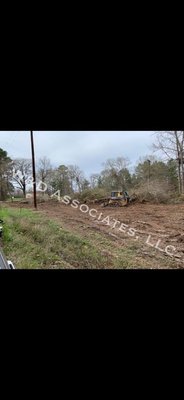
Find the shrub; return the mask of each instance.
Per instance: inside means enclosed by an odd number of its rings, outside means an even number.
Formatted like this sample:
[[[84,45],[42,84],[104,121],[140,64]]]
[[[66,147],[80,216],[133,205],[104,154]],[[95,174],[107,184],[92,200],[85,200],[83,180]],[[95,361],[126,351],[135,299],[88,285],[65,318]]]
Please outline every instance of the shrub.
[[[155,181],[150,182],[149,189],[147,184],[141,184],[136,191],[136,193],[140,202],[145,202],[164,203],[168,203],[172,197],[173,193],[172,191],[172,187],[166,182],[162,182],[154,180]]]
[[[107,192],[103,189],[99,188],[100,189],[96,188],[97,189],[87,189],[82,192],[82,193],[75,195],[75,198],[77,198],[82,202],[88,201],[92,201],[96,199],[100,199],[105,197],[107,196]]]

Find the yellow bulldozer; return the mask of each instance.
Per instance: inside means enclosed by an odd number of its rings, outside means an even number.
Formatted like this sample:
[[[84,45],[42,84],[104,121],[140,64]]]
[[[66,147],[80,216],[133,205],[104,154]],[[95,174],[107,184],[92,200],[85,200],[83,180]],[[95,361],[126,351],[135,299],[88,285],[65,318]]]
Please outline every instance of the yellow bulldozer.
[[[130,201],[130,197],[127,191],[121,192],[123,191],[112,191],[111,194],[111,196],[106,199],[102,202],[102,206],[106,207],[107,206],[116,207],[120,207],[127,206],[128,205]]]

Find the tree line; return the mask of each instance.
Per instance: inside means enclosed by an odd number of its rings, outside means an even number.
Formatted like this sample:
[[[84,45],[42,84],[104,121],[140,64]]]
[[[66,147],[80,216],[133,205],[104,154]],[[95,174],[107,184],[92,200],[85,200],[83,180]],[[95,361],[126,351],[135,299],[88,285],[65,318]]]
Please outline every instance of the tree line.
[[[102,170],[98,173],[93,173],[90,177],[86,178],[84,172],[76,165],[66,165],[62,164],[54,168],[51,162],[46,156],[39,160],[37,164],[37,181],[40,181],[42,190],[47,187],[46,192],[50,195],[59,189],[61,195],[78,193],[80,194],[85,191],[102,190],[107,194],[114,190],[126,190],[135,191],[143,185],[149,191],[156,183],[162,186],[166,190],[180,194],[184,193],[184,131],[166,131],[155,133],[155,141],[153,145],[153,151],[155,155],[148,155],[139,159],[132,172],[131,167],[130,160],[124,156],[106,160],[102,165]],[[8,155],[6,151],[0,148],[0,201],[19,193],[25,198],[27,191],[31,190],[32,164],[30,159],[16,159],[12,160]],[[157,152],[162,155],[162,159],[156,156]]]

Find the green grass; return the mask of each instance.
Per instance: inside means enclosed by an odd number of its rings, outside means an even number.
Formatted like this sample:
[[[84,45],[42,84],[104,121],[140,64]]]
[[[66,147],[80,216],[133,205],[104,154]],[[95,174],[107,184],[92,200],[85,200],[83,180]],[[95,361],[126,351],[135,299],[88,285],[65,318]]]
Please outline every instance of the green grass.
[[[4,220],[3,229],[3,246],[6,256],[15,264],[16,268],[96,268],[119,267],[123,260],[122,268],[126,264],[127,258],[118,259],[112,255],[105,254],[90,240],[63,229],[55,222],[49,220],[38,212],[25,209],[17,209],[4,207],[0,209],[0,219]],[[100,234],[98,239],[101,239]]]

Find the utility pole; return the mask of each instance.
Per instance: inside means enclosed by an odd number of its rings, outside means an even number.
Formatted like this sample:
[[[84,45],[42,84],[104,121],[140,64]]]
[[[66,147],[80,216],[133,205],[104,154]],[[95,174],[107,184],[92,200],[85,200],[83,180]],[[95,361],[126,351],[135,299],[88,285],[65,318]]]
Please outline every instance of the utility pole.
[[[33,183],[33,187],[34,201],[34,205],[35,209],[37,209],[37,205],[36,192],[36,179],[35,162],[34,145],[33,135],[33,131],[30,131],[31,139],[31,143],[32,159],[32,169]]]
[[[149,160],[147,160],[148,164],[148,191],[150,187],[150,167],[151,161]]]

